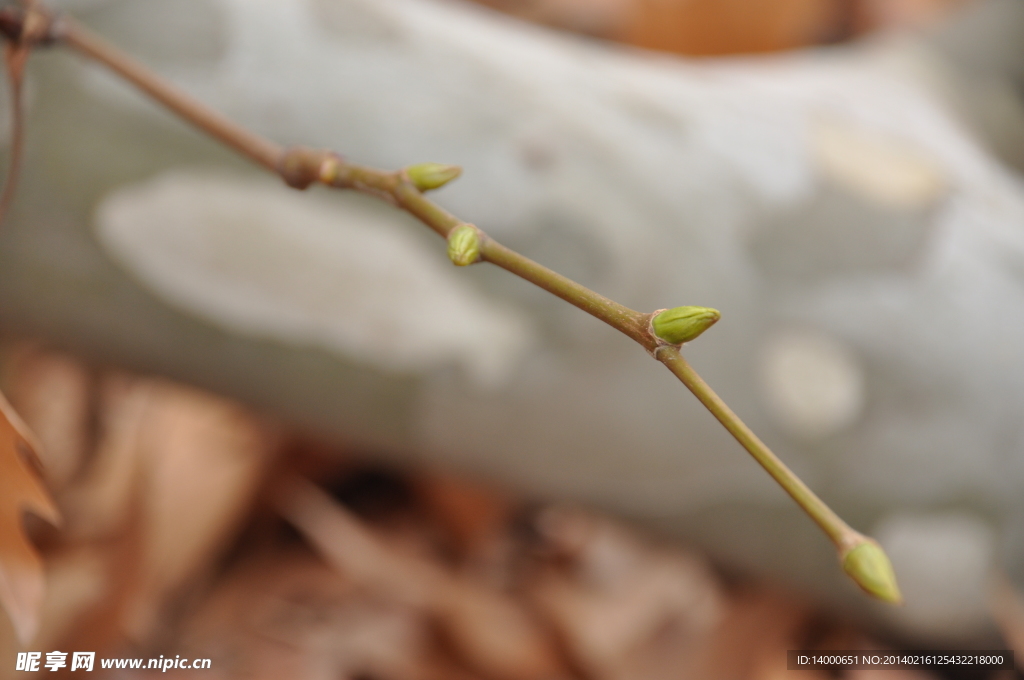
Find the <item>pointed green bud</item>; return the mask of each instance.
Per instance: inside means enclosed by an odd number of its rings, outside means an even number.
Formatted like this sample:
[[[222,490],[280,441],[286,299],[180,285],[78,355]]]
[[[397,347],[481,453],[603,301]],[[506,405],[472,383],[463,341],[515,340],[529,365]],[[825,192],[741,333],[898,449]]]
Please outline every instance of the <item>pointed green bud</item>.
[[[463,170],[459,166],[434,163],[422,163],[405,168],[405,170],[409,178],[420,192],[440,188],[460,175]]]
[[[842,565],[844,570],[864,591],[881,600],[893,604],[901,604],[903,599],[898,587],[895,574],[889,559],[879,544],[872,539],[864,537],[862,542],[851,549],[842,557]]]
[[[670,344],[677,345],[688,342],[696,338],[720,319],[720,312],[714,309],[696,306],[683,306],[663,311],[652,319],[652,327],[655,335],[662,340]]]
[[[480,260],[480,236],[478,231],[473,225],[463,224],[450,231],[448,237],[448,255],[453,264],[460,266],[468,266]]]

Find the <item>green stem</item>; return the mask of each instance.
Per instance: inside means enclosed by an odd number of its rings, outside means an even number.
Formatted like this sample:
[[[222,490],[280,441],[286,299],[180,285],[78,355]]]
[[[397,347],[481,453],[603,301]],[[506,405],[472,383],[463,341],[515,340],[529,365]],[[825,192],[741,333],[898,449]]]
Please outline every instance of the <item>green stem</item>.
[[[650,315],[637,312],[611,300],[529,259],[485,236],[481,250],[482,258],[540,287],[610,325],[651,350],[655,343],[648,331]]]
[[[724,402],[696,372],[681,354],[677,346],[665,345],[655,350],[655,358],[666,366],[694,395],[813,520],[817,523],[839,550],[847,549],[858,542],[861,535],[850,527],[777,457]]]

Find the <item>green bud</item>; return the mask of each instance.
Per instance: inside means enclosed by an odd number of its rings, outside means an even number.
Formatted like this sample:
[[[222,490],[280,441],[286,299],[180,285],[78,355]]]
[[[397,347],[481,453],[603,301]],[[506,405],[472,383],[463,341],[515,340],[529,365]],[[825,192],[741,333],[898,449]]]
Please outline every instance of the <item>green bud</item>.
[[[696,338],[720,319],[720,312],[714,309],[696,306],[683,306],[664,311],[653,318],[652,325],[655,335],[662,340],[673,345],[677,345],[691,341]]]
[[[459,166],[434,163],[422,163],[405,168],[405,170],[409,178],[419,191],[427,191],[439,188],[461,175],[462,170]]]
[[[468,266],[480,260],[480,236],[478,231],[473,225],[463,224],[450,231],[448,237],[448,256],[455,266]]]
[[[864,591],[881,600],[893,604],[901,604],[903,599],[898,587],[895,574],[890,561],[884,551],[875,540],[864,537],[863,542],[850,549],[842,558],[842,565],[844,570]]]

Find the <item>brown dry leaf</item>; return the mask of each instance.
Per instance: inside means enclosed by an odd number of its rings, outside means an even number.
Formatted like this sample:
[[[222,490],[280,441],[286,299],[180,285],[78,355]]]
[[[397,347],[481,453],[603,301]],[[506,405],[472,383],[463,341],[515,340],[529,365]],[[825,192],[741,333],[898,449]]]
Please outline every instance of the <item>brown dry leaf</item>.
[[[155,406],[155,382],[113,371],[100,378],[96,405],[99,435],[99,440],[83,476],[62,495],[62,504],[68,516],[67,537],[79,541],[93,541],[116,537],[128,521],[133,497],[139,495],[142,473],[142,435],[148,414]]]
[[[302,478],[293,477],[282,484],[275,501],[282,516],[298,529],[332,566],[349,579],[385,590],[396,600],[415,607],[425,607],[432,598],[439,576],[433,568],[422,573],[403,556],[395,555],[356,518],[338,504],[319,488]]]
[[[210,678],[373,678],[416,680],[543,680],[580,674],[590,680],[783,679],[788,648],[853,648],[867,643],[839,624],[817,625],[813,610],[792,598],[764,588],[739,588],[729,594],[699,556],[647,540],[628,526],[587,512],[554,508],[537,515],[538,543],[510,530],[521,504],[512,496],[443,473],[414,473],[400,502],[376,488],[397,506],[365,522],[304,478],[289,478],[275,499],[277,508],[320,552],[332,569],[280,534],[280,521],[264,507],[240,544],[233,540],[280,445],[279,431],[229,401],[163,381],[118,374],[99,375],[94,393],[91,374],[66,356],[32,351],[15,355],[13,394],[63,453],[65,486],[58,497],[72,524],[47,551],[47,595],[35,647],[103,650],[108,656],[156,656],[159,652],[215,659]],[[319,464],[285,459],[281,468],[331,478],[339,468],[333,452],[315,451]],[[232,544],[241,548],[227,574],[211,584],[212,568]],[[96,413],[98,439],[90,456],[89,417]],[[888,671],[895,678],[929,680],[929,674]],[[207,585],[212,589],[202,604],[191,599]],[[25,459],[19,472],[31,475],[31,459]],[[808,670],[806,680],[822,680],[826,675]],[[871,678],[871,672],[851,672],[850,678]],[[170,671],[169,677],[191,677],[194,673]],[[197,604],[199,615],[180,619]],[[125,677],[149,678],[146,671]]]
[[[277,430],[230,401],[161,380],[111,373],[100,379],[98,414],[100,437],[89,468],[68,489],[62,498],[72,525],[65,537],[81,546],[98,546],[103,557],[102,599],[84,612],[68,609],[62,615],[79,619],[79,630],[67,634],[75,642],[86,639],[97,647],[110,648],[122,643],[124,638],[143,642],[159,629],[167,603],[204,573],[230,545],[240,523],[245,519],[279,442]],[[67,625],[56,614],[47,627],[51,636]]]
[[[722,621],[701,652],[699,666],[704,672],[694,677],[721,678],[747,678],[751,680],[780,680],[791,677],[793,672],[787,670],[787,650],[806,648],[805,640],[809,629],[822,626],[815,623],[815,611],[794,597],[769,588],[759,587],[742,587],[732,594]],[[808,670],[799,673],[806,680],[824,680],[830,676],[824,671]]]
[[[473,553],[483,544],[487,544],[497,535],[503,532],[515,507],[511,499],[499,490],[472,483],[448,473],[436,472],[419,474],[415,480],[418,495],[432,514],[454,539],[461,554]]]
[[[546,509],[538,518],[537,528],[551,549],[563,559],[541,572],[531,589],[534,600],[553,623],[577,663],[589,677],[612,680],[642,677],[652,680],[690,677],[687,663],[717,624],[724,604],[721,589],[709,567],[694,555],[646,544],[624,526],[605,518],[578,510],[558,507]]]
[[[38,453],[43,463],[48,484],[58,496],[75,475],[84,461],[89,444],[91,384],[90,374],[81,362],[66,354],[42,350],[31,345],[24,344],[13,349],[4,367],[4,373],[8,378],[9,387],[7,393],[13,405],[33,432],[37,434],[42,448]]]
[[[779,51],[813,45],[833,37],[841,28],[841,3],[835,0],[633,0],[631,14],[614,37],[624,42],[643,47],[692,55],[714,55]]]
[[[845,36],[847,7],[861,0],[476,0],[481,3],[526,20],[566,30],[614,40],[642,47],[691,55],[713,55],[777,51],[802,47]]]
[[[32,642],[34,649],[64,649],[67,637],[74,634],[76,626],[81,625],[81,616],[105,600],[109,601],[109,576],[110,546],[81,545],[48,552],[46,558],[46,594],[41,613],[40,627]]]
[[[795,643],[810,613],[807,608],[776,592],[759,589],[735,593],[723,624],[709,647],[711,667],[721,669],[723,677],[728,677],[731,671],[740,677],[762,680],[781,676],[787,673],[787,650],[799,647]],[[812,678],[825,676],[817,671],[804,671]]]
[[[384,542],[316,486],[302,479],[292,478],[282,487],[277,499],[278,508],[284,517],[301,531],[330,564],[355,583],[387,595],[396,601],[426,611],[438,621],[452,646],[469,666],[488,676],[502,680],[540,680],[566,676],[551,642],[524,608],[508,596],[465,579],[460,579],[419,555],[405,555]]]
[[[167,595],[190,579],[221,554],[252,504],[278,443],[277,431],[234,403],[207,393],[162,381],[153,381],[151,407],[146,411],[139,435],[143,467],[144,552],[140,588],[127,614],[126,625],[136,639],[143,639],[153,630]]]
[[[124,615],[138,591],[141,578],[144,533],[141,495],[136,491],[131,500],[128,513],[128,519],[115,536],[94,543],[78,546],[82,558],[88,559],[87,552],[95,549],[97,562],[94,566],[83,563],[65,565],[73,571],[65,576],[78,582],[69,584],[78,592],[78,607],[70,607],[58,602],[56,607],[47,602],[43,612],[56,614],[55,618],[45,620],[39,638],[44,641],[58,635],[57,649],[95,650],[100,655],[115,656],[125,651]],[[56,598],[63,594],[76,595],[61,584],[62,576],[59,570],[63,555],[57,554],[54,561],[55,592],[51,595]],[[87,579],[95,579],[92,584],[82,581],[83,577]],[[98,573],[88,573],[94,567]]]
[[[174,651],[213,659],[212,667],[227,677],[242,677],[252,680],[291,678],[310,680],[365,677],[410,680],[480,680],[456,666],[439,655],[431,621],[425,613],[359,587],[309,553],[290,549],[259,557],[249,554],[218,583],[199,611],[186,623],[186,633]]]
[[[33,438],[4,396],[0,393],[0,601],[12,621],[19,640],[26,644],[34,636],[39,624],[39,615],[44,593],[44,578],[41,558],[27,537],[22,523],[24,511],[31,512],[54,524],[59,523],[59,512],[29,461],[35,462]]]
[[[634,528],[588,511],[555,506],[538,514],[536,523],[544,558],[527,589],[539,609],[546,615],[578,668],[588,677],[602,680],[699,678],[703,680],[780,680],[792,676],[786,667],[788,649],[807,648],[837,649],[866,648],[869,643],[844,622],[823,616],[793,596],[764,588],[741,588],[729,594],[702,558],[677,547],[645,541]],[[804,670],[805,680],[824,680],[828,673]],[[930,676],[914,673],[913,680],[923,680]]]
[[[244,677],[253,680],[287,678],[310,680],[363,677],[432,680],[431,636],[429,623],[421,612],[358,589],[310,553],[289,551],[283,554],[246,560],[226,576],[187,626],[188,630],[182,646],[190,655],[211,658],[213,667],[232,677]]]

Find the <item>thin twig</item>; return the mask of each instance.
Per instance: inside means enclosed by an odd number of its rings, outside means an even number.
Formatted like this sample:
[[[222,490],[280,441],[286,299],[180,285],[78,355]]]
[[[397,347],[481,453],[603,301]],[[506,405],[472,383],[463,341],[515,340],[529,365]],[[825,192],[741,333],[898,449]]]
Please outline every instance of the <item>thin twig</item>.
[[[494,264],[542,288],[599,319],[633,339],[669,369],[688,388],[754,458],[823,530],[837,549],[845,570],[869,593],[895,603],[901,599],[887,558],[875,542],[850,528],[790,470],[770,450],[708,386],[681,355],[679,345],[670,344],[655,335],[651,325],[658,312],[644,314],[614,302],[496,242],[474,226],[479,239],[477,258]],[[301,190],[315,183],[372,194],[410,213],[445,238],[466,224],[427,198],[405,170],[390,172],[349,163],[333,152],[302,147],[284,148],[247,130],[189,96],[70,18],[62,17],[52,25],[52,37],[119,74],[196,127],[282,177],[288,185]],[[10,15],[0,16],[0,33],[9,34]]]
[[[60,16],[53,28],[53,37],[100,63],[124,78],[190,123],[268,169],[275,172],[283,151],[279,145],[250,132],[229,119],[205,106],[181,90],[163,80],[156,74],[66,16]]]
[[[4,220],[13,200],[18,182],[24,145],[24,121],[23,82],[26,63],[33,47],[46,38],[48,23],[47,16],[36,9],[34,0],[22,0],[24,20],[17,26],[17,33],[4,45],[4,63],[8,78],[11,103],[11,122],[10,133],[11,143],[8,170],[0,197],[0,224]]]
[[[655,357],[677,376],[715,417],[821,528],[839,549],[848,549],[859,541],[860,534],[852,529],[796,476],[739,418],[696,372],[681,354],[677,347],[667,345],[656,349]]]
[[[24,127],[22,93],[22,78],[24,65],[27,55],[26,48],[12,43],[6,43],[4,51],[4,60],[8,76],[11,118],[10,135],[11,142],[7,173],[0,196],[0,224],[5,219],[15,194],[23,150]]]

